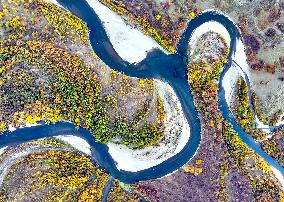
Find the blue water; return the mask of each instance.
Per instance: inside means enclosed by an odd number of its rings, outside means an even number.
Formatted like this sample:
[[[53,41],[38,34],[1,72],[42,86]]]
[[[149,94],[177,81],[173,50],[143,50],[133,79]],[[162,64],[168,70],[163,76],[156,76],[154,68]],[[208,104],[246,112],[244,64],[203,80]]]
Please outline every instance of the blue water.
[[[213,12],[207,12],[190,21],[187,28],[178,44],[176,53],[171,55],[166,55],[161,51],[156,49],[149,53],[143,61],[137,64],[132,64],[122,59],[114,49],[106,33],[100,20],[96,14],[84,0],[79,1],[65,0],[57,0],[61,5],[86,22],[90,31],[90,40],[92,47],[96,53],[107,65],[113,69],[124,73],[129,76],[143,78],[156,78],[168,82],[174,89],[181,103],[186,118],[190,126],[190,138],[186,145],[181,152],[158,165],[148,169],[136,172],[130,172],[118,170],[113,159],[108,152],[108,148],[104,145],[95,141],[95,139],[85,128],[75,129],[74,125],[67,123],[59,123],[28,128],[19,129],[13,132],[7,132],[0,137],[0,147],[7,146],[15,146],[21,143],[26,142],[40,138],[56,136],[57,135],[74,135],[85,139],[91,145],[92,151],[92,159],[95,163],[104,168],[114,177],[125,183],[129,183],[162,177],[174,171],[179,168],[190,160],[198,149],[201,138],[201,125],[194,104],[192,95],[187,80],[187,66],[188,58],[187,53],[188,45],[188,41],[194,29],[203,23],[212,20],[219,22],[227,29],[231,37],[230,51],[229,59],[236,50],[236,42],[240,37],[240,33],[233,23],[227,18],[221,14]],[[226,64],[222,73],[219,85],[220,89],[218,93],[220,101],[219,106],[224,118],[231,122],[234,128],[239,134],[240,138],[251,148],[266,160],[270,165],[276,167],[283,175],[284,169],[277,162],[263,151],[258,143],[257,143],[247,134],[243,130],[237,123],[233,117],[225,100],[224,93],[222,86],[223,77],[226,72],[231,66],[232,59]]]

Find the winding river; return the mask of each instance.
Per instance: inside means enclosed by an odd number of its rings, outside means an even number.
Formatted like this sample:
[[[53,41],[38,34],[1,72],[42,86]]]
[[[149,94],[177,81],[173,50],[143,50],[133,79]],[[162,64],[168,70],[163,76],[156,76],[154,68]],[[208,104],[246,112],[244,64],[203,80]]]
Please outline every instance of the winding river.
[[[117,169],[116,165],[109,153],[106,145],[96,142],[94,137],[84,128],[75,129],[73,124],[61,122],[49,125],[42,125],[34,127],[18,129],[12,132],[6,132],[0,136],[0,148],[6,146],[15,146],[21,143],[41,138],[62,135],[74,135],[85,139],[91,145],[92,157],[93,162],[106,169],[114,178],[118,178],[122,182],[129,183],[162,177],[178,169],[190,160],[196,152],[199,146],[201,139],[201,126],[187,80],[187,69],[188,57],[187,52],[189,39],[195,28],[208,21],[213,20],[222,24],[228,31],[231,37],[229,61],[224,67],[219,84],[219,106],[224,118],[230,122],[238,133],[241,139],[270,165],[274,167],[284,174],[284,169],[278,162],[263,151],[258,143],[239,126],[233,116],[225,99],[225,94],[222,86],[223,78],[228,69],[232,66],[232,55],[236,50],[236,41],[240,38],[240,34],[233,22],[223,15],[212,11],[206,12],[189,22],[188,26],[178,44],[176,53],[171,55],[167,55],[160,50],[155,50],[148,54],[146,58],[141,62],[137,64],[132,64],[122,59],[114,49],[105,31],[101,21],[93,10],[85,0],[76,1],[64,0],[57,0],[61,5],[87,23],[90,33],[90,40],[92,47],[98,56],[110,67],[115,70],[122,72],[131,77],[148,78],[156,78],[168,82],[174,89],[181,103],[185,115],[190,126],[190,137],[185,147],[179,153],[156,166],[136,172],[130,172]]]

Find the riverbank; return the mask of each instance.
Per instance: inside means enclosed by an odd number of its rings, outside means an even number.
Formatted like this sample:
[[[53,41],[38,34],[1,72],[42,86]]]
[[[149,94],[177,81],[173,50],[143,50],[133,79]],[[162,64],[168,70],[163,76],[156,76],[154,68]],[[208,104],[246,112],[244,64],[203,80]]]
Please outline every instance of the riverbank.
[[[102,22],[106,32],[115,50],[123,60],[127,61],[130,63],[137,63],[142,61],[146,57],[147,53],[156,48],[163,51],[165,54],[170,54],[162,48],[154,39],[146,35],[142,32],[134,27],[130,25],[119,15],[101,3],[97,0],[87,0],[88,3],[96,13]]]
[[[117,168],[120,170],[135,172],[153,167],[163,162],[179,153],[185,146],[189,139],[190,135],[190,127],[186,120],[180,103],[177,96],[169,84],[158,80],[154,80],[155,85],[158,93],[162,100],[165,112],[164,133],[165,137],[155,145],[151,146],[141,149],[131,149],[126,146],[112,143],[108,143],[109,152],[112,157],[117,164]]]
[[[195,49],[196,51],[197,47],[197,40],[203,35],[208,32],[212,32],[219,33],[225,40],[227,44],[230,44],[231,42],[231,38],[229,33],[225,27],[220,23],[215,21],[210,21],[202,24],[194,30],[192,34],[188,43],[189,45],[190,54],[192,54]],[[209,12],[208,10],[207,12]]]
[[[252,111],[253,112],[254,120],[256,128],[266,133],[267,133],[267,138],[268,138],[272,135],[268,134],[273,131],[274,127],[280,126],[282,122],[279,120],[277,124],[274,125],[276,126],[270,126],[266,124],[265,124],[261,121],[260,120],[257,113],[256,112],[255,107],[259,107],[254,105],[260,103],[253,103],[252,99],[254,99],[252,95],[252,86],[255,84],[250,80],[252,80],[250,72],[250,68],[247,61],[246,50],[244,45],[241,39],[239,39],[236,44],[236,50],[233,55],[232,62],[233,60],[232,66],[233,67],[229,68],[224,76],[223,83],[223,87],[225,91],[225,95],[228,106],[231,106],[231,102],[232,96],[234,96],[235,87],[238,79],[241,78],[247,83],[249,90],[249,104]]]
[[[87,141],[79,137],[70,135],[58,135],[60,136],[55,136],[55,138],[65,142],[69,144],[75,148],[79,151],[80,151],[90,156],[91,156],[92,152],[91,151],[91,147],[87,142]]]

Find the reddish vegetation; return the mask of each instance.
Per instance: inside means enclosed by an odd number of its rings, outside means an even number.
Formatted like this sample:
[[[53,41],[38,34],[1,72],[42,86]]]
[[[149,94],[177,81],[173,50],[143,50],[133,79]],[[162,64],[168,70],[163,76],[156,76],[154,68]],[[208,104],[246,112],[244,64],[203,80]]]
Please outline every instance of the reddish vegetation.
[[[274,7],[270,10],[270,11],[269,15],[267,19],[270,23],[277,21],[280,17],[281,14],[280,9],[278,9]]]
[[[258,52],[260,48],[260,44],[258,40],[254,35],[250,34],[245,36],[244,37],[244,41],[246,46],[250,48],[251,48],[251,50],[257,53]]]
[[[281,77],[277,79],[281,80],[279,81],[284,81],[284,77]]]
[[[248,23],[247,19],[245,15],[240,15],[238,19],[238,20],[237,24],[239,28],[243,34],[247,34],[248,30],[247,29]]]
[[[267,30],[265,34],[267,37],[274,37],[276,34],[276,30],[272,28],[271,28],[267,29]]]
[[[159,197],[157,195],[157,190],[155,188],[145,185],[140,184],[137,184],[133,187],[140,193],[141,193],[151,199],[151,201],[159,201]]]
[[[284,72],[284,56],[280,56],[279,58],[280,70],[280,71]]]
[[[251,68],[254,70],[261,71],[265,71],[273,74],[274,72],[275,74],[276,68],[276,67],[273,63],[272,65],[266,64],[261,60],[259,60],[257,61],[251,65]]]
[[[276,24],[276,25],[280,32],[281,31],[283,34],[284,32],[284,23],[280,22],[279,22],[277,23]]]

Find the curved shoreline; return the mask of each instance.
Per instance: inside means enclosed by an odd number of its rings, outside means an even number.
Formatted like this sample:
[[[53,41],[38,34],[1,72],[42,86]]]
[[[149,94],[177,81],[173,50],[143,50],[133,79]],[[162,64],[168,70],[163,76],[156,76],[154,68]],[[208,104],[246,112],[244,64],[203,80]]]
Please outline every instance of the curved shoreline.
[[[183,35],[178,45],[176,53],[172,55],[165,55],[162,51],[156,50],[148,53],[146,58],[140,63],[133,65],[128,62],[123,60],[113,48],[103,28],[103,26],[96,14],[85,1],[78,1],[71,3],[66,0],[58,0],[60,4],[71,12],[87,22],[90,33],[90,41],[94,50],[101,59],[111,68],[118,71],[123,72],[129,76],[144,78],[144,77],[161,79],[169,83],[176,93],[180,101],[185,115],[190,126],[191,134],[189,140],[183,149],[179,153],[156,166],[136,172],[131,172],[118,170],[113,159],[108,152],[106,145],[96,142],[93,136],[85,129],[81,128],[77,130],[71,123],[58,123],[50,125],[38,126],[31,128],[23,128],[10,133],[4,133],[0,138],[0,147],[9,145],[13,146],[18,144],[36,139],[61,135],[74,135],[84,138],[91,146],[92,160],[100,166],[104,168],[114,177],[125,183],[132,183],[138,181],[162,177],[178,169],[190,160],[197,152],[201,139],[201,127],[198,115],[195,109],[193,97],[190,90],[186,75],[188,42],[193,31],[202,24],[211,20],[221,23],[227,30],[231,37],[229,61],[224,67],[219,84],[220,89],[218,93],[220,101],[219,106],[224,118],[231,122],[241,138],[245,143],[268,162],[271,166],[275,167],[283,174],[284,170],[272,157],[268,156],[252,138],[250,138],[236,122],[228,109],[224,96],[224,90],[222,87],[223,78],[225,74],[231,66],[232,62],[232,54],[236,52],[236,40],[240,38],[240,34],[234,23],[223,15],[216,12],[210,11],[206,12],[189,22],[188,26]]]
[[[124,145],[112,143],[111,141],[107,144],[110,154],[116,162],[118,169],[123,170],[134,172],[147,169],[157,165],[178,153],[182,150],[188,141],[190,134],[190,129],[189,125],[186,120],[180,103],[175,93],[169,84],[166,83],[159,80],[154,79],[154,83],[157,90],[159,96],[163,102],[164,111],[165,115],[164,134],[164,138],[156,145],[150,146],[140,149],[136,149],[134,150]]]
[[[196,119],[199,122],[198,116],[194,109],[195,108],[192,95],[189,90],[189,86],[186,79],[186,84],[182,81],[187,72],[186,65],[183,70],[180,66],[176,67],[174,64],[171,68],[178,72],[178,80],[171,78],[172,74],[164,74],[163,69],[161,71],[157,70],[156,66],[162,66],[155,63],[150,63],[149,60],[159,60],[168,59],[161,51],[157,50],[152,53],[148,54],[146,58],[140,63],[135,65],[130,65],[135,68],[133,72],[130,67],[120,67],[118,71],[124,71],[126,70],[130,77],[138,68],[140,71],[138,76],[147,74],[147,77],[158,77],[162,76],[162,79],[168,82],[173,88],[180,99],[184,111],[186,112],[191,111],[196,113],[192,114],[194,115],[186,113],[188,121],[190,125],[191,131],[193,131],[193,128],[196,124]],[[176,53],[167,57],[169,58],[172,57],[172,60],[180,58],[180,61],[184,61],[185,57],[187,58],[188,42],[192,35],[195,29],[204,23],[211,21],[215,21],[221,24],[226,28],[229,33],[231,38],[229,60],[228,64],[224,66],[220,79],[219,86],[222,86],[222,79],[226,72],[231,66],[233,55],[237,54],[237,41],[239,40],[242,42],[240,31],[232,20],[228,17],[217,11],[207,10],[195,19],[189,22],[185,31],[181,39],[178,44]],[[244,142],[253,147],[253,150],[258,154],[265,159],[268,158],[269,162],[273,162],[273,166],[279,168],[279,169],[283,175],[284,170],[275,160],[264,152],[259,146],[251,145],[254,141],[249,135],[245,133],[241,127],[234,127],[237,125],[236,120],[233,121],[234,129],[239,133],[243,133],[239,136],[247,136],[251,141],[246,141],[246,138],[241,137]],[[192,101],[191,102],[183,103],[184,99],[182,99],[183,96]],[[189,96],[185,96],[184,88],[188,88],[187,89]],[[201,136],[200,131],[198,145],[199,147]],[[222,101],[220,98],[220,106],[224,102],[224,98]],[[192,136],[196,135],[196,130],[195,133],[191,132]],[[147,65],[148,69],[145,69],[145,64]],[[248,76],[245,74],[248,82]],[[188,106],[192,108],[188,110]],[[105,62],[107,60],[101,59]],[[229,117],[233,115],[228,114]],[[59,0],[60,3],[63,0]],[[255,107],[252,104],[251,107]],[[196,152],[198,148],[197,146]],[[112,66],[109,67],[113,68]]]

